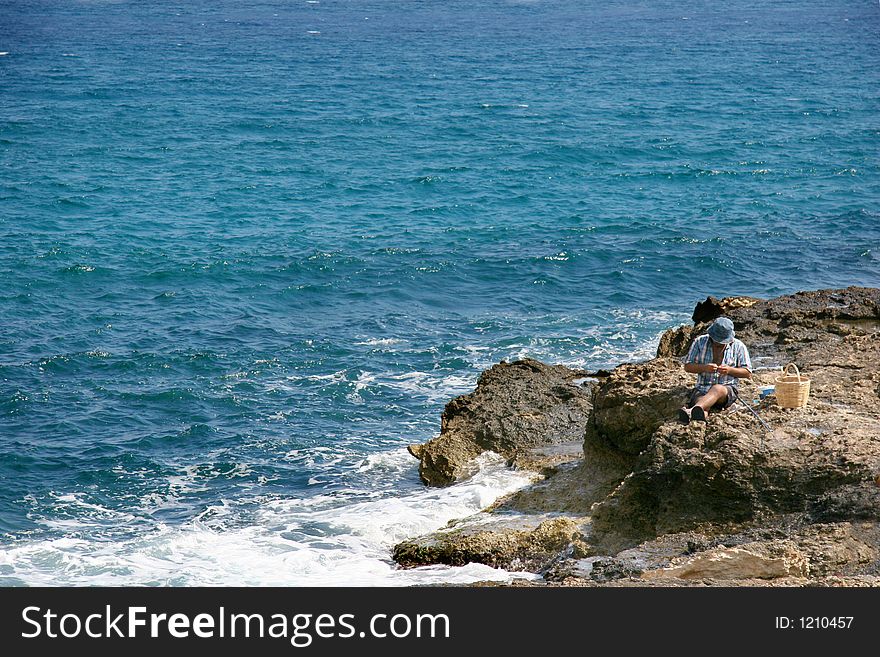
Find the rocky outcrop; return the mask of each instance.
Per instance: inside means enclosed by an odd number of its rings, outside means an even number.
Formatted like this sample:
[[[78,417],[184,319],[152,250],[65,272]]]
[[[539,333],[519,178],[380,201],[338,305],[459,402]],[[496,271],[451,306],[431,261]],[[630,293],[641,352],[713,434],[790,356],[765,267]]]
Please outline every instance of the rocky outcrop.
[[[847,520],[880,522],[880,477],[875,477],[874,483],[867,481],[856,484],[838,487],[810,502],[807,513],[817,522],[836,522]]]
[[[670,358],[660,358],[644,363],[625,364],[616,368],[595,387],[593,401],[593,410],[587,424],[587,434],[591,440],[604,440],[613,448],[626,454],[637,455],[645,449],[652,434],[665,422],[673,417],[687,395],[692,377],[684,372],[680,362]]]
[[[698,303],[692,315],[692,320],[695,325],[712,322],[718,317],[728,314],[738,308],[748,308],[763,300],[757,298],[740,296],[734,297],[727,297],[720,300],[713,296],[709,296],[706,300]]]
[[[717,579],[728,580],[751,579],[771,579],[783,577],[806,577],[809,571],[808,563],[801,552],[789,542],[784,544],[757,544],[746,547],[718,548],[711,549],[666,568],[647,572],[642,575],[647,579],[674,577],[685,579]]]
[[[760,415],[776,429],[766,434],[750,414],[740,411],[727,417],[711,415],[708,422],[683,426],[667,423],[657,430],[629,473],[615,491],[593,509],[594,541],[610,550],[620,549],[660,534],[684,530],[701,522],[742,522],[777,513],[806,512],[836,496],[838,510],[861,483],[873,486],[874,473],[880,469],[880,417],[854,413],[847,423],[836,406],[823,401],[814,401],[812,408],[785,410],[766,403]]]
[[[526,570],[541,573],[562,554],[578,557],[585,555],[586,547],[583,541],[584,520],[569,517],[507,518],[502,516],[487,524],[485,519],[472,519],[466,522],[454,523],[439,532],[399,543],[393,550],[393,559],[402,566],[407,567],[439,563],[455,566],[475,562],[510,570]]]
[[[754,303],[728,311],[742,340],[751,347],[753,360],[765,369],[756,372],[755,381],[741,383],[742,395],[751,402],[756,384],[773,383],[782,364],[795,361],[811,380],[811,397],[807,408],[784,409],[769,400],[756,410],[773,429],[768,435],[742,405],[728,413],[711,415],[708,422],[681,426],[666,416],[664,423],[644,422],[651,435],[635,446],[643,446],[631,471],[616,490],[593,509],[593,540],[607,550],[618,550],[660,534],[681,531],[701,522],[742,522],[773,514],[812,511],[827,518],[846,519],[852,517],[840,511],[850,505],[864,509],[880,467],[880,397],[876,394],[880,377],[872,364],[880,362],[880,332],[872,329],[876,323],[880,329],[880,290],[853,288],[841,291],[820,291]],[[628,388],[624,371],[617,396],[623,400],[611,428],[605,429],[598,398],[586,437],[585,452],[597,434],[639,423],[643,413],[633,408],[644,400],[638,385]],[[641,365],[642,371],[671,387],[668,359],[655,359]],[[796,326],[806,341],[779,340],[779,336],[790,334]]]
[[[823,290],[798,293],[756,303],[750,306],[733,309],[726,315],[733,320],[737,334],[757,355],[784,360],[796,360],[804,365],[833,365],[837,357],[837,346],[843,338],[876,335],[880,329],[880,289],[851,287],[840,290]]]
[[[880,572],[880,367],[880,289],[851,288],[800,293],[770,300],[709,298],[695,312],[696,325],[670,330],[661,340],[659,357],[643,363],[620,365],[593,384],[592,410],[583,425],[583,460],[545,468],[543,480],[499,502],[487,515],[530,518],[530,529],[511,529],[480,521],[478,530],[419,538],[424,559],[452,563],[462,559],[532,569],[557,582],[600,584],[634,581],[658,585],[696,581],[705,582],[875,582]],[[707,422],[682,425],[674,417],[692,382],[677,358],[718,312],[732,318],[739,338],[749,346],[755,368],[754,381],[741,381],[741,396],[770,427],[768,432],[743,403],[723,413],[711,413]],[[809,403],[801,409],[780,408],[771,397],[758,404],[757,385],[774,383],[782,366],[793,361],[812,382]],[[566,529],[553,540],[538,540],[537,528],[550,515]],[[522,415],[529,408],[511,400],[504,402]],[[564,432],[554,421],[551,441]]]
[[[475,392],[455,398],[447,404],[441,418],[440,435],[424,444],[410,446],[408,451],[420,461],[419,472],[423,482],[430,485],[447,485],[472,475],[474,459],[485,451],[493,451],[502,455],[512,462],[532,448],[569,442],[582,438],[591,406],[591,398],[587,372],[556,365],[547,365],[531,358],[509,363],[502,361],[480,375]]]
[[[733,320],[738,337],[748,344],[753,351],[784,355],[788,346],[794,352],[800,352],[807,343],[832,336],[861,335],[876,333],[880,328],[878,288],[849,287],[849,288],[803,292],[767,300],[756,299],[751,297],[728,297],[720,299],[711,296],[696,305],[693,315],[694,324],[669,329],[661,336],[656,355],[678,357],[684,355],[693,338],[705,331],[713,320],[723,315]]]
[[[859,523],[812,524],[792,514],[741,528],[737,531],[697,531],[663,535],[611,556],[589,556],[585,558],[564,558],[557,561],[544,575],[548,581],[564,584],[615,585],[628,582],[646,585],[677,586],[689,582],[728,584],[758,583],[780,585],[800,585],[825,579],[842,577],[851,582],[857,577],[859,584],[880,582],[875,573],[878,556],[878,538],[876,526]]]
[[[693,326],[685,325],[665,331],[662,335],[659,342],[656,354],[657,357],[682,357],[686,355],[694,338],[708,328],[709,324],[701,324]]]

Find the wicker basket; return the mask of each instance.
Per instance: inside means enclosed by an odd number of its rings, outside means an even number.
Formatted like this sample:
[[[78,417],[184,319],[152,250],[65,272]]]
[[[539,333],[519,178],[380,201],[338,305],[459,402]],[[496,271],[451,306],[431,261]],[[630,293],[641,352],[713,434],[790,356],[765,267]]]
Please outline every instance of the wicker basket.
[[[786,366],[782,376],[776,377],[775,392],[776,400],[778,405],[785,408],[796,408],[803,407],[807,404],[810,388],[810,381],[809,377],[801,375],[797,367],[793,362]],[[790,368],[794,368],[794,375],[789,372]]]

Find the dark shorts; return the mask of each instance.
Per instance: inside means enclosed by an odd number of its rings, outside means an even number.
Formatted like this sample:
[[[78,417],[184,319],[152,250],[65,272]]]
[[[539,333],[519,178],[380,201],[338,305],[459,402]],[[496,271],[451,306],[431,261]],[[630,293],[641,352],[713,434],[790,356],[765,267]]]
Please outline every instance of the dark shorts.
[[[713,405],[712,410],[719,411],[728,408],[734,404],[738,397],[738,391],[736,386],[729,384],[723,384],[728,393],[727,398],[724,402],[720,402]],[[705,392],[700,392],[695,388],[690,394],[687,406],[692,407],[701,396],[705,394]]]

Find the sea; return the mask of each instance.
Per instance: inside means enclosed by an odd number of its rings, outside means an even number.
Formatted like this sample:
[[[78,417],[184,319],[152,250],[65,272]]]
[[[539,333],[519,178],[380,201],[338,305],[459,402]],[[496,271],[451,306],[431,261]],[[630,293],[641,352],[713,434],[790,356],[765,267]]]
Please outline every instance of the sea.
[[[502,582],[533,576],[478,565],[398,569],[390,558],[392,545],[478,511],[532,479],[487,453],[476,476],[446,488],[426,488],[405,446],[437,436],[445,403],[473,389],[482,370],[500,361],[527,357],[591,370],[651,357],[663,330],[689,321],[694,304],[709,295],[777,296],[805,289],[880,284],[880,4],[875,0],[210,0],[0,0],[0,586],[402,586]]]

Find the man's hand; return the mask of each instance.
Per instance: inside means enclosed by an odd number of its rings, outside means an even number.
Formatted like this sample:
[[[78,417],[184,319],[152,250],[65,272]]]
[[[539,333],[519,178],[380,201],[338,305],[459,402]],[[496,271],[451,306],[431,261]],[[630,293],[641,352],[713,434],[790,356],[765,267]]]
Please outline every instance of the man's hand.
[[[729,375],[732,369],[729,365],[720,365],[716,367],[716,373],[722,376]]]
[[[713,363],[703,365],[703,372],[708,373],[713,373],[720,372],[719,366]]]

